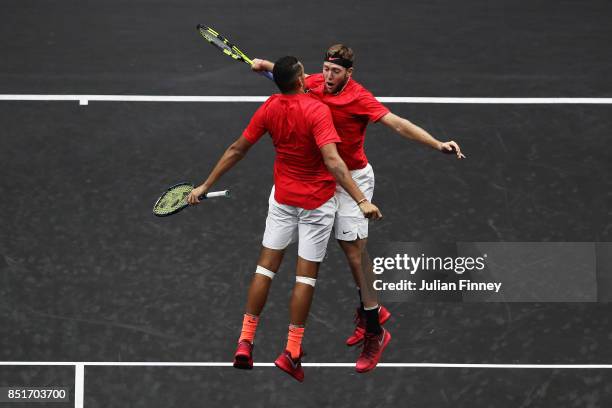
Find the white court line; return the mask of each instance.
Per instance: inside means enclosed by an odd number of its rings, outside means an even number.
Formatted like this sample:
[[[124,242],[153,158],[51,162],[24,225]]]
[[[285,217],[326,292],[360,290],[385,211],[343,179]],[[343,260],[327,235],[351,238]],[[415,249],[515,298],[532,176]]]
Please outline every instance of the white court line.
[[[74,393],[75,391],[74,404],[74,408],[83,408],[84,392],[84,364],[78,363],[75,366],[75,386]]]
[[[0,94],[0,101],[78,101],[80,105],[88,105],[90,101],[111,102],[264,102],[268,96],[207,96],[153,95],[105,95],[83,94],[73,95],[51,94]],[[562,97],[540,98],[516,97],[508,98],[466,97],[377,97],[379,101],[385,103],[441,104],[612,104],[612,98],[580,98]]]
[[[376,367],[391,368],[476,368],[499,369],[612,369],[612,364],[499,364],[429,363],[379,363]],[[82,367],[87,366],[146,367],[232,367],[232,362],[54,362],[0,361],[0,366],[73,366]],[[318,363],[302,363],[304,367],[338,368],[354,367],[356,363]],[[254,365],[258,367],[274,367],[274,363],[255,363]]]
[[[0,366],[6,365],[13,366],[75,366],[75,387],[74,408],[84,408],[84,370],[85,366],[150,367],[231,367],[233,363],[227,362],[47,362],[0,361]],[[468,368],[491,369],[612,369],[612,364],[458,364],[436,363],[379,363],[376,368]],[[356,363],[303,363],[303,367],[334,368],[354,368]],[[257,367],[274,367],[274,363],[253,363]]]

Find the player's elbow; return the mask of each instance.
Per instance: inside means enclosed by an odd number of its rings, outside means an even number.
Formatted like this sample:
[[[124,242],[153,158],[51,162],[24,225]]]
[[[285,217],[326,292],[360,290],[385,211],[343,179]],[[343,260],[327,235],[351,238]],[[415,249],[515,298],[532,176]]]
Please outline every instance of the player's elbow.
[[[393,125],[393,129],[398,133],[403,135],[407,135],[411,134],[411,130],[410,122],[404,119],[400,119],[400,120],[395,121]]]
[[[401,135],[410,137],[412,130],[412,125],[409,121],[396,115],[388,114],[393,116],[388,118],[384,118],[384,123],[388,128]]]
[[[325,164],[329,172],[333,175],[336,180],[342,180],[347,177],[348,171],[345,164],[339,156],[335,157],[331,157],[325,160]]]
[[[342,169],[346,167],[344,162],[338,153],[336,147],[334,143],[330,143],[322,147],[321,150],[323,161],[326,167],[331,174],[337,179],[342,172]]]
[[[229,147],[227,151],[230,156],[234,158],[239,160],[243,158],[246,154],[248,150],[249,149],[237,142],[235,142]]]
[[[324,157],[324,163],[328,170],[333,174],[335,174],[340,167],[341,166],[340,161],[341,163],[340,157],[336,155],[330,155],[326,157]]]

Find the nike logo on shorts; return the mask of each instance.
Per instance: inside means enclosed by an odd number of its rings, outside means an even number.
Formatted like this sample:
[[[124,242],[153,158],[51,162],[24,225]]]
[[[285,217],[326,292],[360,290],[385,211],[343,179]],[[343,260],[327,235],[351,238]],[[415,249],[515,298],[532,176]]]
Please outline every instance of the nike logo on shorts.
[[[350,230],[348,231],[344,231],[343,229],[342,233],[345,234],[347,234],[351,232]]]

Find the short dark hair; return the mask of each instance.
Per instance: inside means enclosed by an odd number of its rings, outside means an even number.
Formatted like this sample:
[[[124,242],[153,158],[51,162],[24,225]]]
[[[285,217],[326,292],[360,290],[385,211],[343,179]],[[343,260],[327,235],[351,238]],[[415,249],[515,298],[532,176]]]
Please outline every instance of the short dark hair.
[[[343,44],[335,44],[330,46],[326,52],[326,59],[330,57],[342,58],[349,61],[354,62],[354,54],[353,50],[349,47]]]
[[[274,80],[281,92],[284,93],[292,91],[296,88],[296,82],[301,74],[303,69],[298,59],[293,56],[285,56],[275,61],[273,71]]]

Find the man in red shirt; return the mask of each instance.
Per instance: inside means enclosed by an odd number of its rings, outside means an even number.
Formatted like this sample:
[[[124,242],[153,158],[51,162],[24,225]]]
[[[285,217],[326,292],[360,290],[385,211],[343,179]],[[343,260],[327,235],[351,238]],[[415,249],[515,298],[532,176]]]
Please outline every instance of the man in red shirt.
[[[382,104],[364,87],[352,79],[354,54],[350,48],[342,44],[337,44],[330,47],[325,54],[322,73],[306,76],[306,87],[310,95],[330,106],[335,127],[342,141],[338,146],[338,152],[346,163],[356,183],[368,198],[372,198],[374,187],[374,172],[364,152],[365,129],[370,122],[381,122],[405,138],[417,141],[444,153],[455,153],[458,159],[464,158],[457,143],[453,141],[443,142],[438,141],[427,132],[409,121],[394,114]],[[360,304],[356,316],[357,326],[346,342],[349,346],[359,344],[364,340],[362,352],[356,364],[357,371],[365,372],[374,368],[378,362],[390,336],[381,326],[390,316],[389,310],[378,304],[376,293],[368,282],[373,282],[371,264],[366,248],[368,233],[368,220],[361,215],[342,187],[338,185],[336,195],[339,201],[339,207],[334,224],[335,236],[346,256],[356,284],[359,290]],[[274,66],[270,61],[255,59],[252,66],[253,71],[272,70]]]
[[[295,58],[287,56],[278,60],[273,68],[275,81],[282,93],[273,95],[256,111],[244,132],[225,152],[205,181],[187,197],[190,204],[197,204],[199,200],[225,172],[235,165],[267,131],[270,135],[276,151],[274,166],[274,184],[269,200],[269,210],[257,268],[250,285],[242,329],[234,361],[234,367],[250,370],[253,366],[252,350],[256,328],[273,278],[279,268],[286,246],[298,240],[298,255],[295,284],[290,303],[290,322],[286,349],[275,361],[276,365],[299,381],[303,381],[304,375],[301,365],[301,346],[306,319],[309,312],[320,262],[323,260],[337,210],[336,181],[345,189],[365,217],[377,219],[382,216],[377,207],[370,203],[354,182],[346,165],[337,152],[336,145],[340,140],[334,127],[329,107],[306,95],[303,88],[305,80],[302,64]]]

